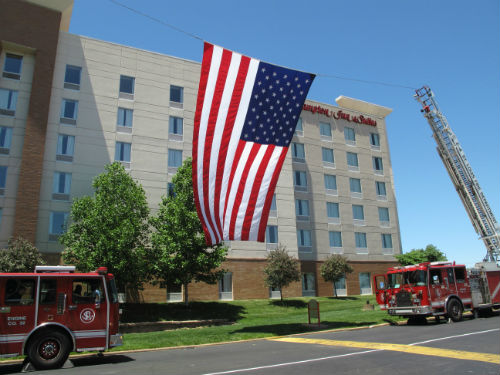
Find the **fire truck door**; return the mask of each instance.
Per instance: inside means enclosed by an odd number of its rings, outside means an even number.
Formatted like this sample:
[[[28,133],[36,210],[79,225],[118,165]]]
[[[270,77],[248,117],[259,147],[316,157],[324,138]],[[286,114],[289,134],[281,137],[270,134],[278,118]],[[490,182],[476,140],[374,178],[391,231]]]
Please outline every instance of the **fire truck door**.
[[[456,286],[454,270],[452,267],[447,267],[449,268],[445,268],[442,270],[445,283],[445,286],[447,290],[447,294],[450,295],[455,294],[453,295],[458,295],[458,291]]]
[[[375,275],[374,277],[374,281],[376,297],[377,303],[380,305],[386,305],[388,301],[385,301],[386,296],[385,294],[385,290],[387,287],[387,280],[386,275],[382,274],[380,275]]]
[[[107,332],[107,305],[102,276],[95,276],[93,277],[76,277],[71,280],[71,289],[68,307],[70,326],[75,335],[77,350],[103,350],[106,348]]]
[[[23,340],[34,327],[35,311],[36,277],[24,277],[8,276],[0,278],[0,354],[6,354],[21,353]]]
[[[37,325],[45,323],[56,322],[67,326],[67,315],[66,317],[68,301],[68,285],[71,281],[66,278],[44,277],[40,277],[40,288],[38,310],[38,318]]]
[[[444,303],[446,298],[446,292],[444,282],[443,273],[441,268],[430,268],[429,271],[429,282],[430,302],[433,308],[439,308],[444,307]]]

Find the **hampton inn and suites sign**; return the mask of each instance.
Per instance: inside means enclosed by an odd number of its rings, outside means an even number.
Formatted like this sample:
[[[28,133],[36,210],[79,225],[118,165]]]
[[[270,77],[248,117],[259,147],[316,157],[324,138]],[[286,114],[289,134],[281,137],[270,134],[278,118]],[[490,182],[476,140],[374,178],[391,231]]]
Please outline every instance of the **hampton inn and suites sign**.
[[[346,113],[341,110],[335,112],[324,107],[318,105],[304,104],[303,106],[303,110],[324,115],[328,117],[332,117],[335,119],[340,120],[338,119],[345,120],[351,122],[373,126],[377,126],[377,122],[373,119],[362,115],[353,115]]]

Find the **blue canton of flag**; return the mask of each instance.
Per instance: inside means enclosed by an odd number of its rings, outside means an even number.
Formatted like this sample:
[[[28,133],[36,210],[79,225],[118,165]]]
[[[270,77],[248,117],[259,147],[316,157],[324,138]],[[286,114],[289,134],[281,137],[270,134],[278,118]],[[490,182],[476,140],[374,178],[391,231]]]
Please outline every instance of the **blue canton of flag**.
[[[261,61],[256,75],[254,87],[249,104],[249,107],[243,128],[241,140],[264,144],[273,144],[279,146],[288,147],[294,133],[302,108],[302,104],[305,100],[307,93],[312,82],[311,74],[292,70],[262,62]]]

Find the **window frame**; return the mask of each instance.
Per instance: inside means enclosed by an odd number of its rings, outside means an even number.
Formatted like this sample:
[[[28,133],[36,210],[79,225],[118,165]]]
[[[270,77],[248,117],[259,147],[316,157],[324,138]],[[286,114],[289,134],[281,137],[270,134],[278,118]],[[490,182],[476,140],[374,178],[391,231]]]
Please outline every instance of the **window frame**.
[[[69,89],[76,90],[80,90],[81,80],[82,67],[74,65],[68,64],[66,64],[64,79],[64,88]],[[68,80],[68,73],[69,73],[68,69],[74,69],[74,72],[78,71],[78,79],[74,81]],[[71,74],[69,74],[69,75],[71,79]]]
[[[16,80],[20,80],[21,79],[23,64],[24,59],[24,55],[19,55],[14,53],[8,52],[6,52],[4,60],[3,68],[2,73],[2,77]],[[8,63],[8,58],[14,58],[20,61],[19,63],[19,67],[18,71],[16,70],[9,70],[6,68]]]

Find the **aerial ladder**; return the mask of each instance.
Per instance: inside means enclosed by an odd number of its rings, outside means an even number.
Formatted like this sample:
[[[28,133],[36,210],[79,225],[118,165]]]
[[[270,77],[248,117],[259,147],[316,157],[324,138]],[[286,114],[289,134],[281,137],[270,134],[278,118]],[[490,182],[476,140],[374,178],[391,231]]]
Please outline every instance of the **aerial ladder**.
[[[483,261],[498,262],[500,257],[500,229],[491,209],[469,164],[457,138],[449,126],[445,117],[440,111],[433,92],[427,85],[415,91],[415,98],[422,106],[421,111],[431,127],[434,139],[437,143],[437,150],[448,172],[450,177],[476,231],[485,244],[488,251]]]

